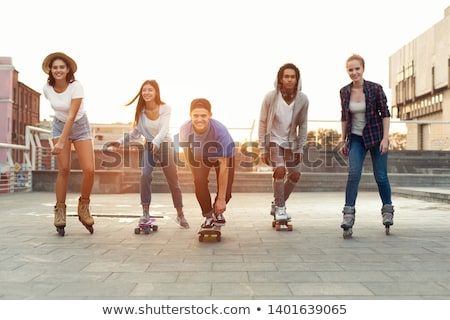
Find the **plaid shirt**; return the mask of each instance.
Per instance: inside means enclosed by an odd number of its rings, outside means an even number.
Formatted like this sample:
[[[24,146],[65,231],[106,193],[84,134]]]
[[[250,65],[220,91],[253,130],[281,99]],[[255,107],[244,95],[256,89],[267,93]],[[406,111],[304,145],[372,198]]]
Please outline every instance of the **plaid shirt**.
[[[363,130],[363,136],[362,136],[366,149],[373,147],[379,144],[383,137],[383,128],[382,119],[386,117],[390,117],[390,113],[387,104],[386,96],[381,85],[376,83],[364,80],[363,85],[363,90],[365,97],[366,109],[365,116],[366,124]],[[341,109],[341,120],[342,122],[346,121],[346,134],[345,141],[349,147],[352,125],[352,116],[349,108],[352,84],[349,84],[340,89]]]

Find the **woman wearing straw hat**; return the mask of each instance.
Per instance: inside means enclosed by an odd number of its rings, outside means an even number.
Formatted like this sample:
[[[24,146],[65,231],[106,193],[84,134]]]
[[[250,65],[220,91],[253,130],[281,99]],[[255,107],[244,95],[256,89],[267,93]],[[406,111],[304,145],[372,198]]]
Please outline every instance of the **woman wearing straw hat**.
[[[57,52],[47,55],[42,64],[42,69],[48,76],[47,82],[43,88],[44,95],[49,101],[55,113],[52,125],[52,133],[53,145],[52,154],[57,156],[58,170],[56,185],[56,204],[54,208],[54,224],[59,234],[64,237],[66,222],[66,198],[71,158],[71,145],[73,144],[79,160],[83,175],[81,186],[81,194],[78,204],[78,217],[82,224],[92,233],[94,220],[90,213],[89,205],[94,179],[95,159],[90,127],[83,101],[84,97],[84,91],[80,82],[76,80],[74,74],[77,70],[77,64],[72,58],[61,52]]]

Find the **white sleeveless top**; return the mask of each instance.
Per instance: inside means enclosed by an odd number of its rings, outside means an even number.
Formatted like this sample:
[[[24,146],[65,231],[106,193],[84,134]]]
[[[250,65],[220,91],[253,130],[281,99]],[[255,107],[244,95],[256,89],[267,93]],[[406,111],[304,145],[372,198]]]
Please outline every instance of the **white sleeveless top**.
[[[352,116],[352,128],[351,133],[354,134],[361,136],[363,135],[363,130],[366,124],[365,116],[366,106],[365,101],[359,102],[354,102],[350,101],[349,106],[350,111]]]

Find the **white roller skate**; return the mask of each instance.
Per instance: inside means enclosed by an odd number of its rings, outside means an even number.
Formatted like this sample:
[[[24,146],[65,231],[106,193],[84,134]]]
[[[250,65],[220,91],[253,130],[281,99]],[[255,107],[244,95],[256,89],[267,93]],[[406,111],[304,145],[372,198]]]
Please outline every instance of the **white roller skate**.
[[[394,208],[393,206],[389,204],[386,204],[381,208],[382,222],[385,227],[385,232],[387,236],[390,232],[390,225],[391,227],[394,223],[393,220],[394,212]]]
[[[353,206],[345,206],[342,211],[343,215],[343,220],[341,224],[341,228],[343,229],[343,239],[347,239],[352,237],[352,228],[354,224],[355,220],[355,207]]]

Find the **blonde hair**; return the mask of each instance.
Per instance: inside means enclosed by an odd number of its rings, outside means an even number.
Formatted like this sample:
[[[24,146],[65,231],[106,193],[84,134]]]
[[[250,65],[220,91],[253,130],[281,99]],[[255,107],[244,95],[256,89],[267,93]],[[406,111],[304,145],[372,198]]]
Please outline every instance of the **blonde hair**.
[[[356,60],[360,62],[364,70],[365,68],[365,62],[363,57],[357,54],[352,54],[346,61],[346,68],[348,65],[349,61],[354,60]]]

